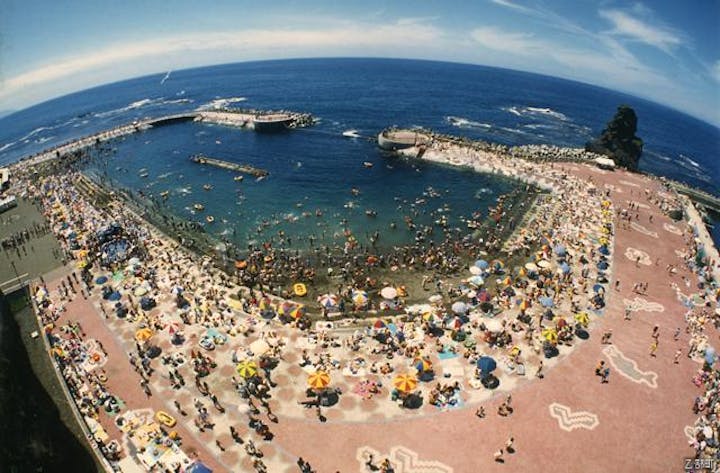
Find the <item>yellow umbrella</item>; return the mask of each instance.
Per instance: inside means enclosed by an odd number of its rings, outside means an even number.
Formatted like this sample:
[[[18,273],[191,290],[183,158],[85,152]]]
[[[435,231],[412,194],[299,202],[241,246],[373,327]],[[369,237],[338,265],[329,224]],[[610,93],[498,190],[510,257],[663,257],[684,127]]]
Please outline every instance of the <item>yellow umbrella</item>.
[[[243,307],[241,301],[232,298],[228,298],[226,301],[228,306],[234,309],[240,310]]]
[[[316,389],[323,389],[327,387],[330,383],[330,377],[328,373],[324,371],[317,371],[308,377],[308,384],[311,388]]]
[[[553,328],[549,328],[542,331],[542,336],[548,341],[552,343],[557,343],[558,337],[557,331]]]
[[[418,382],[416,377],[409,374],[399,374],[394,378],[392,383],[395,389],[401,392],[406,393],[413,391],[417,386]]]
[[[149,328],[142,328],[137,331],[135,335],[135,339],[140,342],[142,342],[146,341],[152,337],[153,333]]]
[[[250,360],[246,360],[241,362],[236,366],[236,370],[240,376],[246,379],[254,376],[257,372],[258,365],[254,361]]]
[[[587,326],[589,322],[589,318],[586,312],[580,312],[574,316],[575,320],[579,323],[584,326]]]
[[[298,319],[301,318],[304,313],[304,309],[302,305],[298,305],[300,306],[296,306],[293,310],[292,309],[289,315],[294,319]]]

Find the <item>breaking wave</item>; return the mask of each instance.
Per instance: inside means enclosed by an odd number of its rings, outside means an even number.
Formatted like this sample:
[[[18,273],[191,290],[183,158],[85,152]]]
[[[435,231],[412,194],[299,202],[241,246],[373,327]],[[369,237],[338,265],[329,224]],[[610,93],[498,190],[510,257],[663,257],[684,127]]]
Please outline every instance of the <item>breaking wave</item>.
[[[502,110],[520,117],[547,117],[562,121],[571,121],[566,115],[550,108],[532,107],[524,107],[512,106],[510,107],[501,107]]]
[[[470,120],[466,118],[453,116],[448,116],[444,119],[451,125],[460,128],[477,128],[488,129],[492,127],[492,125],[485,123]]]
[[[230,97],[228,98],[218,98],[200,106],[199,106],[197,110],[206,110],[219,109],[224,108],[231,104],[247,101],[247,97]]]

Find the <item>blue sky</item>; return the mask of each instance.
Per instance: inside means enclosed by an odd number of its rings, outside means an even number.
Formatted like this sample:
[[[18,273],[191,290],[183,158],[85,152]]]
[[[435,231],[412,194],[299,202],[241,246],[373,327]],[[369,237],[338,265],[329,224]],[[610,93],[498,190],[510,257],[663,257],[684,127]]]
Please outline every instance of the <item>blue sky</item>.
[[[385,2],[368,0],[362,2],[296,1],[199,1],[181,0],[108,2],[100,0],[41,1],[35,0],[0,0],[0,110],[23,108],[51,98],[99,84],[166,70],[222,63],[264,59],[335,56],[377,56],[446,60],[511,68],[577,80],[648,98],[720,125],[720,0],[658,0],[647,3],[579,0],[502,0]]]

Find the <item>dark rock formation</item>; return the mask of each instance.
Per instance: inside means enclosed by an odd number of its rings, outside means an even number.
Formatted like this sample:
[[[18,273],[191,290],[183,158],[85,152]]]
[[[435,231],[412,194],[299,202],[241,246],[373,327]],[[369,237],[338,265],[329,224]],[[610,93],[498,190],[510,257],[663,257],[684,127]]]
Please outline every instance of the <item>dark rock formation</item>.
[[[637,117],[633,109],[626,105],[619,106],[616,114],[608,123],[606,127],[602,132],[599,138],[586,143],[585,149],[591,152],[606,155],[613,159],[617,165],[633,171],[637,170],[643,146],[643,141],[635,135],[637,128]]]

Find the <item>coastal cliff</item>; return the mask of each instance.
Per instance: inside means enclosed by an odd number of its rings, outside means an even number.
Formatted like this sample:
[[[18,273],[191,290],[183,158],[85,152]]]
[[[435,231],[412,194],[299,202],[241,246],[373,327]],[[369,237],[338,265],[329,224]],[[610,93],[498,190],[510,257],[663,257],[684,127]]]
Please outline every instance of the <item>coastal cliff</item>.
[[[622,166],[632,171],[637,171],[640,157],[642,153],[643,141],[635,135],[637,128],[637,116],[632,108],[626,105],[620,105],[614,117],[607,123],[606,127],[598,138],[585,144],[586,151],[608,156],[612,158],[618,166]]]

